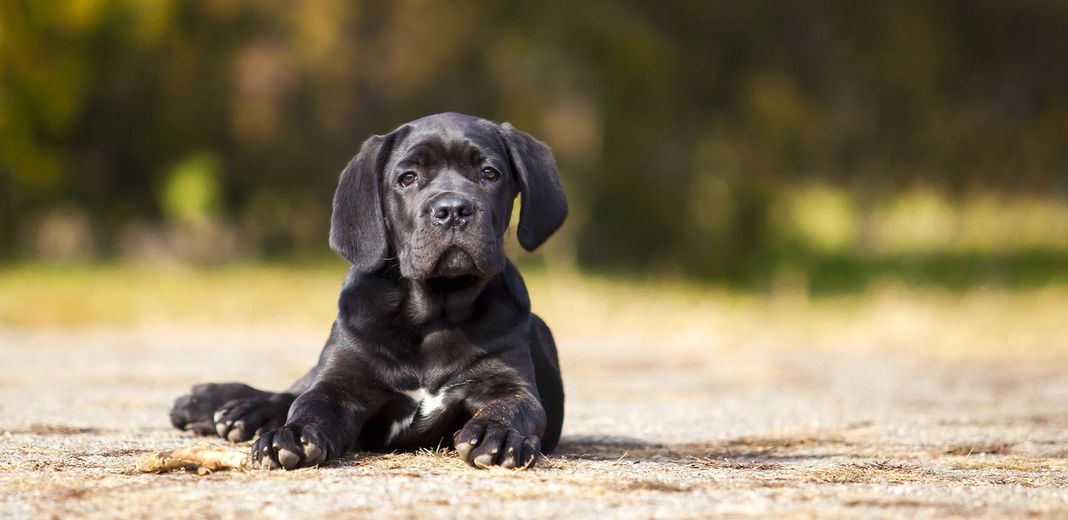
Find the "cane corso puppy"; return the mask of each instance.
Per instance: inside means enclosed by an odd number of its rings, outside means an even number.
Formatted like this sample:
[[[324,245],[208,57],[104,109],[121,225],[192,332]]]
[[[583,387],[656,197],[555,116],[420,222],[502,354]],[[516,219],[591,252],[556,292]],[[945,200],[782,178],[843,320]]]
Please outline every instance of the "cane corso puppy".
[[[386,451],[453,446],[463,460],[475,467],[527,468],[557,445],[563,421],[564,396],[556,349],[550,330],[532,311],[523,279],[503,251],[515,196],[522,194],[517,240],[527,251],[536,249],[563,223],[568,209],[552,153],[546,145],[512,126],[456,113],[444,113],[410,122],[387,134],[369,138],[341,174],[333,204],[329,245],[352,264],[341,288],[337,316],[317,364],[287,390],[277,394],[238,383],[202,383],[177,400],[169,416],[176,427],[240,442],[258,436],[251,453],[254,466],[290,469],[320,464],[353,450]]]

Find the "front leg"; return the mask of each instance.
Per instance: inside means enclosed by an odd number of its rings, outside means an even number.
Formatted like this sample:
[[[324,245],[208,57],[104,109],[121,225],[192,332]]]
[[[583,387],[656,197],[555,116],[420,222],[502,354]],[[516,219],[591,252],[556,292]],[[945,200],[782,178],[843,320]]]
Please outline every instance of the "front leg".
[[[296,396],[291,393],[278,393],[263,391],[241,383],[206,383],[193,386],[190,393],[176,399],[170,413],[171,422],[177,429],[190,430],[199,435],[216,435],[234,442],[249,440],[256,433],[282,424],[291,403]]]
[[[486,394],[468,398],[466,402],[474,415],[454,437],[454,445],[462,460],[477,468],[487,468],[495,465],[515,469],[525,469],[534,465],[540,453],[540,438],[545,429],[546,414],[539,400],[528,385],[517,387],[506,385],[497,385],[497,390]]]
[[[207,383],[195,385],[188,394],[176,399],[170,413],[171,422],[177,429],[190,430],[199,435],[217,435],[232,442],[244,442],[263,432],[277,427],[285,422],[288,410],[296,397],[308,388],[319,370],[316,366],[284,392],[277,393],[260,390],[243,383]]]
[[[366,420],[373,410],[366,402],[357,400],[348,390],[337,384],[320,382],[296,399],[290,409],[289,417],[284,426],[265,433],[253,444],[251,455],[253,467],[294,469],[300,467],[314,466],[339,457],[352,448]]]

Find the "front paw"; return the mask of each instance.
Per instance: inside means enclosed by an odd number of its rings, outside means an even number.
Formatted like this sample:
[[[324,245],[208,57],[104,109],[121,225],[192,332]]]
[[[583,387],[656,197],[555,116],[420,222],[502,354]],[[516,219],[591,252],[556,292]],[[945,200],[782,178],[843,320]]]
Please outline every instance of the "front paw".
[[[254,389],[247,384],[237,383],[202,383],[194,386],[187,395],[174,399],[174,405],[171,409],[171,424],[178,429],[192,430],[195,434],[203,436],[216,435],[216,430],[214,418],[215,411],[223,404],[234,399],[259,397],[268,393]]]
[[[513,469],[526,469],[534,465],[540,453],[540,438],[534,435],[524,435],[514,429],[496,422],[473,419],[466,424],[464,428],[454,435],[454,445],[461,459],[476,468],[485,468],[496,466]]]
[[[303,467],[315,466],[337,456],[328,439],[314,426],[288,425],[263,433],[253,445],[251,453],[252,467],[272,469],[284,468],[288,470]]]
[[[229,401],[216,410],[213,416],[214,430],[219,436],[232,442],[244,442],[264,432],[281,426],[285,421],[291,400],[273,396],[269,398],[236,399]]]
[[[216,410],[225,403],[238,399],[267,398],[270,393],[257,390],[247,385],[239,383],[206,383],[195,385],[189,393],[176,399],[169,415],[172,423],[177,429],[190,430],[199,435],[213,435],[217,433],[214,417]]]

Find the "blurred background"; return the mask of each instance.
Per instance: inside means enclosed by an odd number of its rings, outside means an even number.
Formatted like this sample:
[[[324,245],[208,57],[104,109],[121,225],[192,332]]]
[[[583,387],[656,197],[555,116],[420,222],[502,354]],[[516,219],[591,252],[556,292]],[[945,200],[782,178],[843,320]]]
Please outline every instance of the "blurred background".
[[[815,516],[1068,516],[1068,13],[1064,0],[579,0],[381,0],[0,0],[0,498],[0,516],[72,517],[79,511],[158,515],[161,496],[173,511],[204,516],[294,515],[437,516],[410,504],[414,499],[445,516],[575,517],[592,510],[631,516],[694,516],[694,511]],[[242,381],[266,389],[284,389],[315,361],[334,317],[346,263],[327,249],[332,196],[340,171],[368,136],[443,110],[511,122],[551,145],[572,207],[568,221],[537,253],[527,253],[509,236],[506,249],[524,273],[535,310],[554,330],[568,397],[562,457],[526,476],[460,473],[457,459],[365,459],[336,468],[345,492],[333,493],[317,471],[259,481],[285,500],[264,501],[246,475],[155,479],[129,474],[139,453],[190,444],[191,438],[171,428],[165,412],[175,397],[202,381]]]
[[[78,0],[47,2],[0,0],[0,266],[11,268],[87,265],[337,265],[326,241],[331,197],[339,171],[366,137],[432,112],[459,111],[513,123],[546,141],[554,149],[573,208],[567,226],[535,256],[510,248],[522,265],[634,278],[665,278],[759,293],[787,290],[812,295],[862,292],[881,283],[962,291],[977,287],[1032,288],[1065,282],[1068,269],[1068,3],[1039,1],[852,2],[612,1],[456,2]]]

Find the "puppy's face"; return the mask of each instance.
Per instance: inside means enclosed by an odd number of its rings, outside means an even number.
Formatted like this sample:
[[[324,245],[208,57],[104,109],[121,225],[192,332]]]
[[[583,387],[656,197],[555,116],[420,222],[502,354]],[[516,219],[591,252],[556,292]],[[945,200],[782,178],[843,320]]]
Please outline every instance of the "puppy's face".
[[[373,272],[383,268],[389,260],[396,259],[403,277],[416,280],[455,279],[465,277],[489,278],[504,268],[503,236],[508,225],[514,198],[519,193],[523,194],[517,236],[520,245],[532,252],[562,224],[567,214],[567,203],[552,153],[545,144],[507,123],[497,124],[484,119],[455,113],[442,113],[407,123],[387,134],[369,137],[342,173],[334,199],[330,236],[330,247],[350,261],[358,272]]]
[[[505,261],[503,238],[509,222],[513,200],[517,193],[517,184],[503,140],[493,124],[472,118],[434,118],[416,126],[396,144],[383,169],[382,181],[383,207],[389,243],[398,260],[402,277],[418,280],[466,277],[488,278],[501,271]]]

